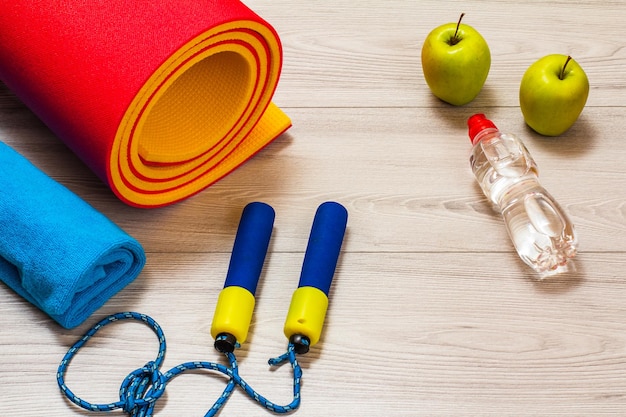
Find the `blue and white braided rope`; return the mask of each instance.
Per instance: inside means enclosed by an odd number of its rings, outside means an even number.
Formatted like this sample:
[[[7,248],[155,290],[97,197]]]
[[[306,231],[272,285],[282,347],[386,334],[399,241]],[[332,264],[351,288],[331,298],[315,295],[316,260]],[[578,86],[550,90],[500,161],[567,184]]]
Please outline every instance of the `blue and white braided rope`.
[[[61,390],[69,400],[86,410],[97,412],[122,410],[132,417],[149,417],[153,415],[156,402],[163,394],[168,383],[174,378],[187,371],[202,369],[206,369],[222,373],[228,377],[228,383],[222,393],[205,415],[205,417],[212,417],[224,406],[236,387],[240,387],[245,393],[262,406],[276,414],[286,414],[300,407],[300,399],[302,370],[297,360],[294,345],[290,342],[286,353],[267,362],[272,366],[278,366],[286,362],[291,364],[293,372],[293,401],[287,405],[278,405],[268,400],[251,387],[239,374],[237,361],[234,353],[225,353],[230,366],[212,362],[197,361],[182,363],[163,373],[159,371],[165,358],[166,344],[164,333],[158,323],[148,315],[132,312],[125,312],[112,315],[100,321],[69,349],[60,363],[57,373],[57,381]],[[141,321],[153,329],[159,341],[159,350],[155,360],[132,372],[123,380],[119,391],[120,401],[104,404],[94,404],[86,401],[74,394],[64,382],[68,367],[81,348],[101,329],[107,325],[118,321],[129,319]]]

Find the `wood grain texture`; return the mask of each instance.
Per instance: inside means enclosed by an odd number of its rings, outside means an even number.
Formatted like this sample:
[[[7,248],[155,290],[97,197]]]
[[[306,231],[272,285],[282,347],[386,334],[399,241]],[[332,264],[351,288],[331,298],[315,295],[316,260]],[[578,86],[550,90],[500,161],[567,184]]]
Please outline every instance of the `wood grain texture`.
[[[256,388],[276,403],[289,403],[291,393],[289,368],[269,369],[266,360],[283,352],[287,342],[281,331],[291,295],[297,283],[314,211],[319,203],[332,199],[347,206],[350,218],[321,342],[300,359],[304,369],[303,402],[296,416],[425,416],[439,417],[614,416],[626,414],[626,150],[623,133],[626,110],[626,49],[622,43],[626,3],[619,1],[414,1],[326,1],[246,0],[247,4],[275,26],[284,44],[285,64],[275,100],[293,119],[293,128],[232,174],[190,200],[163,209],[143,210],[125,206],[6,88],[0,84],[0,138],[142,241],[149,260],[140,277],[76,330],[64,330],[4,286],[0,286],[0,414],[10,416],[91,416],[64,400],[54,379],[59,361],[70,345],[101,317],[128,309],[149,314],[162,325],[169,343],[165,368],[190,360],[221,360],[213,348],[210,327],[217,295],[223,284],[241,209],[250,201],[265,201],[275,208],[277,217],[248,342],[238,352],[242,375]],[[539,165],[542,182],[571,214],[581,239],[576,273],[539,283],[513,251],[498,214],[493,212],[471,177],[465,120],[474,112],[485,112],[504,130],[520,134]],[[419,55],[424,36],[438,24],[455,21],[462,10],[466,22],[482,32],[492,49],[493,65],[484,90],[472,104],[455,109],[432,97],[422,76]],[[533,133],[524,124],[518,105],[518,84],[525,69],[537,58],[554,52],[572,54],[586,70],[591,83],[589,102],[577,124],[561,137],[548,139]],[[122,378],[156,356],[157,342],[148,329],[137,324],[117,324],[104,330],[71,365],[68,382],[76,393],[93,402],[115,401]],[[225,385],[221,377],[201,371],[175,379],[158,408],[157,416],[202,416]],[[220,415],[265,415],[265,411],[237,392]]]

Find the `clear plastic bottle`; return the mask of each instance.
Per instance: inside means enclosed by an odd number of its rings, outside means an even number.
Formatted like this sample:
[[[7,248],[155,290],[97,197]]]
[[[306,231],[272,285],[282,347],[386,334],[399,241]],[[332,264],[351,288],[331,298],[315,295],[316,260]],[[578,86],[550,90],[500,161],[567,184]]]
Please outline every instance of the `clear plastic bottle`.
[[[575,269],[571,260],[577,253],[577,240],[573,225],[566,213],[546,190],[539,184],[537,165],[520,139],[514,135],[500,132],[495,125],[482,114],[476,114],[468,119],[469,135],[473,146],[470,158],[471,169],[484,193],[502,215],[511,239],[521,259],[535,270],[541,278]]]

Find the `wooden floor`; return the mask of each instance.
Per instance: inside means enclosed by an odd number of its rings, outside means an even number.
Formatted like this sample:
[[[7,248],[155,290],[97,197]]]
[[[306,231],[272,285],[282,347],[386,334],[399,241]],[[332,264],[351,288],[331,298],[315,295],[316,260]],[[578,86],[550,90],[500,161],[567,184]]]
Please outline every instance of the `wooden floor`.
[[[236,171],[192,199],[166,208],[146,211],[125,206],[4,87],[0,87],[0,138],[112,219],[143,244],[149,261],[139,278],[77,329],[65,330],[7,288],[0,285],[0,416],[91,416],[66,400],[56,386],[56,367],[68,348],[92,325],[110,313],[131,310],[149,314],[162,325],[169,344],[165,368],[190,360],[220,361],[209,330],[218,293],[222,287],[241,210],[251,201],[264,201],[276,209],[275,227],[259,290],[249,340],[237,352],[241,375],[265,396],[281,405],[291,401],[291,377],[288,365],[273,371],[265,361],[284,352],[287,344],[282,328],[292,292],[296,287],[313,215],[319,203],[333,199],[349,209],[348,229],[331,292],[327,319],[321,342],[300,358],[304,373],[299,417],[464,416],[618,416],[626,414],[626,7],[625,1],[525,1],[345,0],[302,2],[282,0],[245,0],[246,4],[274,25],[284,44],[284,69],[274,101],[293,119],[293,128]],[[514,252],[498,214],[493,212],[470,174],[466,118],[476,112],[485,112],[501,129],[520,134],[539,165],[542,183],[571,214],[581,243],[576,274],[539,282]],[[425,84],[420,63],[420,47],[431,28],[455,20],[465,11],[465,22],[481,32],[491,47],[492,68],[480,97],[465,107],[451,107],[434,98]],[[543,138],[525,127],[518,101],[519,82],[528,65],[549,53],[571,54],[585,69],[592,85],[586,108],[574,127],[559,138]],[[122,378],[155,357],[158,343],[147,327],[127,323],[108,327],[73,363],[67,381],[77,394],[93,402],[115,402]],[[157,408],[157,416],[203,416],[224,387],[224,378],[197,372],[174,380]],[[238,390],[219,415],[263,416],[267,413]]]

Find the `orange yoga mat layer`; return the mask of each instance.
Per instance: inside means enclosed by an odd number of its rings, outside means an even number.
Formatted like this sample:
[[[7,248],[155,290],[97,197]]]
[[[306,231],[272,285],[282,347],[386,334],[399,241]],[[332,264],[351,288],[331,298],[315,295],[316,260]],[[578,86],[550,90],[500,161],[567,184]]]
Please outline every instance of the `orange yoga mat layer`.
[[[173,203],[195,194],[230,172],[290,127],[291,121],[271,100],[278,82],[282,63],[282,48],[276,32],[269,24],[237,0],[0,0],[0,79],[28,106],[126,203],[140,207],[156,207]]]

